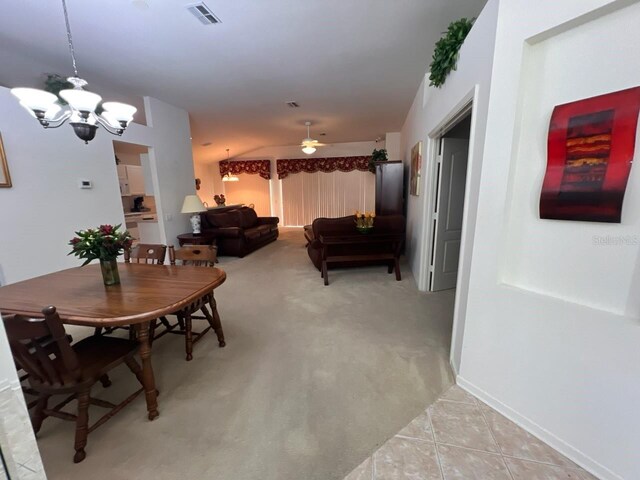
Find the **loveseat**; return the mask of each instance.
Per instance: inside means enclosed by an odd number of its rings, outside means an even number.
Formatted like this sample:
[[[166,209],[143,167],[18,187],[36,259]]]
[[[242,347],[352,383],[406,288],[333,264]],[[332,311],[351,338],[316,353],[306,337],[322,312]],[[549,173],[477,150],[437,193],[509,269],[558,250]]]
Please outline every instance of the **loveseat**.
[[[236,209],[219,212],[215,210],[210,210],[201,213],[201,227],[203,232],[215,237],[219,255],[243,257],[249,253],[277,239],[279,234],[278,227],[279,217],[258,217],[254,209],[247,207],[240,207]]]
[[[304,227],[304,234],[307,241],[307,251],[310,258],[315,267],[321,270],[322,266],[322,254],[323,246],[320,239],[321,235],[358,235],[355,225],[355,217],[352,215],[338,218],[318,218],[313,221],[312,225]],[[374,226],[374,233],[405,234],[405,217],[401,215],[376,216]],[[334,246],[332,254],[348,256],[380,253],[380,249],[389,248],[385,245],[375,244],[350,244],[352,245]],[[359,260],[355,262],[344,261],[341,266],[351,266],[367,264],[385,264],[389,261],[372,260],[368,262]]]

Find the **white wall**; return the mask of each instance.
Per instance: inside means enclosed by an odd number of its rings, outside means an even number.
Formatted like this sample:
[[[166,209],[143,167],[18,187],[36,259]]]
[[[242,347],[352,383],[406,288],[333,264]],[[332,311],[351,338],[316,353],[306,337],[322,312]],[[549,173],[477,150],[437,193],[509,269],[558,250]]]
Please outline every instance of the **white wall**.
[[[0,223],[2,227],[0,257],[0,282],[10,283],[58,270],[78,265],[78,259],[67,255],[69,248],[68,243],[76,230],[106,223],[116,224],[124,221],[112,142],[113,136],[99,130],[95,139],[87,145],[75,136],[71,127],[66,125],[57,129],[44,130],[19,104],[6,88],[0,87],[0,129],[12,180],[13,188],[0,189]],[[92,179],[94,187],[89,190],[80,190],[76,184],[80,178]]]
[[[402,159],[402,155],[401,142],[402,138],[401,136],[401,132],[387,132],[385,138],[384,147],[382,147],[387,149],[388,160],[393,161]]]
[[[471,251],[464,246],[472,244],[476,218],[474,198],[478,195],[484,145],[484,137],[491,82],[492,65],[498,10],[498,0],[489,0],[461,48],[457,70],[451,72],[442,88],[428,87],[428,72],[420,86],[402,129],[402,158],[405,163],[405,183],[409,183],[411,150],[418,141],[423,141],[423,155],[422,170],[423,188],[420,196],[407,195],[407,254],[412,272],[420,290],[426,291],[427,287],[429,239],[433,238],[432,222],[426,220],[435,189],[435,148],[437,132],[469,101],[473,99],[472,134],[470,146],[465,203],[465,225],[463,229],[455,310],[451,359],[455,371],[459,368],[465,317],[469,274],[471,263]]]
[[[270,187],[270,181],[266,180],[257,174],[249,174],[245,173],[237,175],[240,181],[225,183],[225,196],[227,205],[238,204],[243,204],[247,205],[254,204],[254,208],[258,216],[271,216]]]
[[[0,256],[0,282],[6,284],[78,265],[80,261],[68,255],[68,242],[76,230],[106,223],[123,223],[124,219],[114,156],[113,140],[117,138],[99,128],[95,139],[86,146],[67,124],[57,129],[45,130],[22,108],[6,88],[0,86],[0,127],[13,184],[12,188],[0,189],[0,224],[2,228]],[[184,195],[194,192],[188,113],[147,97],[147,117],[149,127],[132,123],[120,140],[150,146],[150,159],[153,163],[155,191],[163,240],[174,241],[177,234],[189,231],[188,217],[179,213]],[[94,189],[82,190],[76,185],[80,178],[93,180]],[[167,214],[171,216],[171,220],[165,220]]]
[[[483,169],[460,376],[467,386],[489,398],[521,423],[604,478],[640,478],[640,416],[636,410],[640,402],[638,291],[640,286],[639,245],[599,247],[592,244],[593,235],[622,235],[639,231],[638,170],[631,174],[621,225],[577,222],[555,222],[539,220],[536,208],[545,164],[547,127],[553,105],[640,84],[637,25],[640,20],[640,5],[636,4],[605,17],[601,14],[632,2],[538,0],[535,15],[530,15],[531,3],[525,0],[512,0],[501,4],[484,154],[485,164]],[[545,43],[526,47],[525,41],[535,42],[550,37]]]
[[[220,182],[218,187],[215,182],[216,178],[216,172],[218,172],[217,176],[219,180],[219,168],[217,163],[214,165],[201,162],[194,162],[194,176],[201,179],[201,188],[196,192],[202,201],[207,203],[210,206],[215,206],[215,203],[213,199],[214,194],[223,193],[222,181]]]
[[[489,1],[462,49],[458,71],[453,72],[441,90],[421,88],[402,131],[405,161],[412,144],[440,126],[467,88],[477,83],[472,124],[472,140],[465,215],[466,226],[457,296],[452,362],[459,369],[458,382],[487,402],[600,477],[640,479],[640,461],[637,452],[640,445],[639,331],[640,245],[633,241],[620,246],[594,246],[593,236],[638,235],[640,172],[634,170],[629,181],[621,225],[539,220],[537,206],[546,159],[546,139],[552,106],[640,84],[640,61],[637,56],[640,4],[631,1],[583,0],[537,0],[533,14],[530,0]],[[426,225],[421,198],[411,197],[409,205],[411,262],[415,272],[422,269]],[[491,30],[497,17],[494,48]],[[457,345],[465,332],[461,351],[455,349]],[[493,62],[485,55],[494,51]]]
[[[151,135],[149,157],[151,163],[157,209],[160,214],[158,218],[162,242],[166,244],[177,244],[176,237],[180,234],[191,231],[188,215],[181,213],[184,197],[195,193],[195,179],[193,163],[189,117],[186,111],[175,107],[150,97],[145,97],[145,107],[147,111],[147,133]],[[131,131],[131,137],[134,137],[135,131]],[[123,138],[128,139],[127,132]]]

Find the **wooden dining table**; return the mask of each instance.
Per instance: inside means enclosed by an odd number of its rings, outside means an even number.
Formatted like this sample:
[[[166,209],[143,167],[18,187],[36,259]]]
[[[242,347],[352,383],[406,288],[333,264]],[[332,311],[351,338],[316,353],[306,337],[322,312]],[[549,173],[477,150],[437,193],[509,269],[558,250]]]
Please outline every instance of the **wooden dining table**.
[[[119,263],[120,285],[104,286],[99,265],[95,264],[60,271],[0,287],[0,312],[6,314],[17,314],[33,317],[42,317],[41,308],[54,304],[63,323],[91,327],[111,327],[129,325],[135,329],[140,346],[139,353],[142,363],[144,387],[149,421],[158,417],[157,393],[151,360],[151,343],[149,337],[149,327],[151,321],[179,310],[205,295],[209,294],[226,280],[226,274],[222,269],[187,266],[173,266]]]

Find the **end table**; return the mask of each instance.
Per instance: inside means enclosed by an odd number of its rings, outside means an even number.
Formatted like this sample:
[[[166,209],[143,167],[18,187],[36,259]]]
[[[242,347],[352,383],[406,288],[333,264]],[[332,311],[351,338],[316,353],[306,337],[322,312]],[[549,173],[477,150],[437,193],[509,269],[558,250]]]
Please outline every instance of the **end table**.
[[[214,235],[204,232],[200,234],[186,233],[177,236],[180,248],[186,244],[195,245],[216,245],[216,239]]]

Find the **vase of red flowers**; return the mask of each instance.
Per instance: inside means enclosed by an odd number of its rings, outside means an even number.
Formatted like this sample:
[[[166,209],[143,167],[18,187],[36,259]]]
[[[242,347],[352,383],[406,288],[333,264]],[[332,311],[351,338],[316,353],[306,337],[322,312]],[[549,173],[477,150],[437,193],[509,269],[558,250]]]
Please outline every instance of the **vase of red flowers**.
[[[115,285],[120,283],[117,261],[117,257],[121,255],[125,249],[131,248],[133,238],[127,230],[120,230],[121,225],[102,225],[97,228],[77,231],[75,237],[68,242],[72,249],[69,255],[73,255],[85,260],[83,266],[98,258],[100,262],[103,279],[105,285]]]

